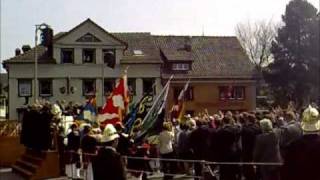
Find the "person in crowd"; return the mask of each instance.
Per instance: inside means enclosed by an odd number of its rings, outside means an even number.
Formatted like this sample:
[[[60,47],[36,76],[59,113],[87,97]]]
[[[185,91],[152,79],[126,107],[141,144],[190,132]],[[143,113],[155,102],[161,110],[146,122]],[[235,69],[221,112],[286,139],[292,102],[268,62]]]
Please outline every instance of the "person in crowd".
[[[71,131],[67,136],[67,141],[66,152],[68,156],[67,155],[68,162],[66,168],[66,173],[68,176],[69,177],[75,176],[75,178],[80,178],[80,168],[81,168],[79,151],[80,147],[80,133],[77,125],[76,124],[72,124],[70,128],[71,130]]]
[[[243,116],[244,120],[244,125],[242,126],[241,133],[241,139],[242,149],[241,153],[242,161],[245,162],[252,162],[253,160],[253,152],[257,135],[261,133],[261,131],[259,127],[256,122],[257,121],[255,116],[254,115],[245,113]],[[243,169],[243,174],[246,179],[247,180],[256,180],[256,177],[254,167],[251,165],[244,165],[242,171]]]
[[[226,116],[225,116],[222,121],[223,125],[222,126],[217,132],[215,140],[216,140],[216,160],[219,162],[239,162],[240,160],[240,149],[239,144],[240,134],[240,130],[238,126],[233,125],[233,119],[231,119],[231,115],[230,114]],[[239,176],[238,178],[240,171],[239,166],[235,165],[220,165],[220,179],[223,180],[235,180],[240,178]]]
[[[260,127],[262,131],[262,134],[258,135],[256,139],[255,144],[253,156],[253,161],[255,162],[280,163],[281,161],[280,149],[279,142],[279,136],[273,129],[272,122],[268,119],[264,119],[260,121]],[[280,176],[279,171],[280,170],[279,166],[275,165],[265,165],[259,167],[262,179],[263,180],[279,180]]]
[[[284,117],[285,122],[286,122],[284,126],[281,127],[281,131],[280,142],[281,153],[282,157],[284,157],[286,152],[285,151],[286,147],[287,147],[294,141],[301,137],[303,133],[302,134],[302,129],[300,124],[297,120],[295,113],[292,111],[287,111]]]
[[[103,135],[101,139],[101,144],[103,147],[98,150],[98,152],[97,156],[93,158],[92,162],[93,170],[94,180],[108,180],[106,179],[115,180],[125,180],[127,179],[124,166],[123,161],[121,158],[121,156],[116,150],[118,144],[119,136],[116,130],[113,125],[109,124],[107,124],[103,132]]]
[[[178,138],[177,147],[177,151],[179,159],[186,160],[190,159],[191,157],[191,152],[188,146],[188,141],[189,135],[190,133],[189,128],[186,123],[187,122],[181,122],[180,125],[181,132],[179,134],[177,140]],[[189,172],[189,163],[183,162],[179,165],[181,165],[182,172],[186,173],[187,175]]]
[[[208,126],[208,123],[201,119],[200,118],[197,122],[196,120],[196,129],[194,130],[190,133],[188,141],[189,147],[192,151],[192,153],[194,160],[208,160],[209,158],[208,154],[210,153],[208,152],[209,146],[209,138],[210,134]],[[195,175],[198,176],[202,176],[202,164],[200,163],[195,163],[194,165]]]
[[[171,123],[167,122],[164,122],[162,131],[159,135],[159,147],[160,157],[164,159],[171,159],[175,158],[175,153],[173,148],[174,134]],[[162,163],[163,172],[166,174],[166,173],[173,174],[175,170],[175,165],[173,162],[164,160]],[[164,180],[174,179],[173,178],[173,177],[169,175],[165,175],[164,178]]]
[[[147,141],[150,146],[150,148],[149,153],[150,151],[149,157],[154,158],[159,158],[159,140],[158,135],[155,135],[148,137]],[[151,168],[153,172],[160,173],[160,161],[158,160],[151,160],[150,162],[149,160],[150,168]]]
[[[133,140],[130,138],[128,134],[124,133],[124,128],[122,124],[122,123],[119,122],[115,124],[115,127],[117,131],[119,136],[119,140],[117,148],[117,152],[118,152],[122,155],[126,155],[126,157],[129,153],[129,149],[132,145],[133,144]]]
[[[58,127],[57,146],[57,148],[59,155],[59,162],[60,174],[61,176],[65,176],[66,175],[65,170],[65,154],[64,156],[65,150],[64,140],[65,138],[65,130],[63,126],[59,126],[61,127]]]
[[[97,140],[93,137],[91,135],[91,126],[87,125],[85,125],[83,131],[83,135],[84,135],[81,141],[81,148],[83,155],[82,153],[83,169],[87,171],[86,172],[85,179],[89,180],[93,180],[92,166],[91,159],[96,155],[97,147]]]
[[[318,110],[311,106],[310,106],[306,109],[305,109],[302,115],[302,120],[301,125],[303,132],[303,136],[299,137],[298,139],[294,141],[286,147],[286,155],[284,158],[284,164],[282,168],[281,180],[303,180],[301,179],[310,180],[316,180],[320,179],[319,167],[320,165],[320,135],[319,137],[320,127],[319,114]]]

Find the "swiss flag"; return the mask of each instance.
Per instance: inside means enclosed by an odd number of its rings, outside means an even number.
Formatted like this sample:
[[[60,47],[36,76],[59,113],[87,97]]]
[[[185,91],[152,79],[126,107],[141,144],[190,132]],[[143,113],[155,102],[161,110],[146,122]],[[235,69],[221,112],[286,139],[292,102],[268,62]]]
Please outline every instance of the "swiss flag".
[[[115,124],[118,122],[122,122],[123,116],[126,112],[128,107],[129,101],[128,92],[127,79],[127,75],[125,74],[124,76],[119,79],[113,91],[109,97],[107,97],[106,102],[97,118],[97,120],[103,127],[107,124]]]

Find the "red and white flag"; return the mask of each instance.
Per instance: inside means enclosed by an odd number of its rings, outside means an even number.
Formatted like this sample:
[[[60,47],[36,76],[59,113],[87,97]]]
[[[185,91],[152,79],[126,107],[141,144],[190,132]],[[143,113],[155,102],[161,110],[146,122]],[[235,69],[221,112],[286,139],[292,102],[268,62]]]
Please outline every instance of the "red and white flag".
[[[190,80],[188,80],[184,87],[180,92],[177,100],[177,103],[173,105],[171,112],[171,120],[175,119],[176,120],[181,120],[181,119],[183,116],[185,112],[184,113],[185,109],[185,97],[188,92],[187,93],[189,86]]]
[[[125,72],[125,75],[119,79],[113,91],[109,97],[107,97],[106,102],[103,107],[101,111],[98,115],[97,117],[97,121],[103,126],[107,124],[115,124],[119,122],[122,122],[123,117],[127,110],[129,102],[128,90],[127,79],[127,75]]]

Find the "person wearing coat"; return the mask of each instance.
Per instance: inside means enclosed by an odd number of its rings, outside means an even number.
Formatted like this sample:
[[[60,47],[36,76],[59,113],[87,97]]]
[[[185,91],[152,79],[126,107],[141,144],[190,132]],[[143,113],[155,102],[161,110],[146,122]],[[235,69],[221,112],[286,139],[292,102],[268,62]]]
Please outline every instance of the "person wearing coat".
[[[284,159],[284,164],[282,168],[281,175],[281,180],[316,180],[320,179],[319,166],[320,168],[320,138],[319,134],[320,130],[320,125],[319,114],[318,110],[310,106],[302,113],[302,121],[301,125],[303,132],[303,136],[302,136],[293,142],[287,147],[286,151],[287,153]]]
[[[88,180],[93,180],[92,163],[91,161],[94,156],[95,156],[97,149],[97,141],[91,134],[91,126],[87,125],[85,127],[84,125],[83,133],[84,135],[82,139],[81,140],[82,159],[83,163],[83,168],[85,171],[85,179]]]
[[[116,151],[116,146],[117,148],[119,136],[116,130],[112,124],[107,124],[103,132],[103,135],[100,141],[102,146],[98,151],[97,155],[92,161],[94,180],[127,180],[124,164],[120,154]]]
[[[239,162],[240,160],[240,149],[239,144],[240,134],[240,130],[239,126],[234,125],[232,117],[227,116],[222,119],[222,123],[223,123],[222,127],[217,131],[215,139],[216,144],[216,158],[217,162]],[[240,169],[238,165],[220,165],[220,180],[236,180],[240,178],[239,176]]]
[[[259,127],[256,123],[256,117],[253,115],[249,115],[245,117],[245,122],[241,130],[241,143],[242,149],[241,153],[242,161],[245,162],[252,162],[253,158],[253,152],[255,144],[256,138],[261,132],[261,131]],[[246,179],[247,180],[255,180],[256,178],[254,167],[251,165],[244,165],[242,171],[243,169],[243,174]]]
[[[210,132],[206,122],[203,120],[197,120],[196,123],[197,128],[190,133],[187,142],[188,140],[188,146],[191,150],[192,154],[194,160],[208,160],[209,158],[209,148],[210,136]],[[202,172],[203,168],[201,163],[195,163],[194,165],[195,175],[198,176],[202,176]]]
[[[273,129],[271,120],[267,119],[264,119],[260,121],[260,127],[262,131],[262,134],[258,135],[256,139],[253,156],[253,161],[255,162],[270,163],[281,163],[281,159],[279,141],[279,136]],[[280,176],[280,166],[274,165],[261,165],[259,169],[261,174],[262,180],[279,180]]]
[[[295,113],[291,111],[287,112],[286,111],[285,118],[286,124],[280,128],[281,135],[280,138],[280,143],[281,153],[282,157],[284,157],[286,153],[286,147],[287,147],[294,141],[300,138],[303,134],[303,132],[300,124],[297,120]]]
[[[80,147],[80,133],[77,125],[76,124],[72,124],[70,128],[72,130],[71,131],[67,136],[66,156],[67,161],[66,164],[66,173],[68,177],[76,178],[80,178],[80,166],[81,168],[79,151]]]

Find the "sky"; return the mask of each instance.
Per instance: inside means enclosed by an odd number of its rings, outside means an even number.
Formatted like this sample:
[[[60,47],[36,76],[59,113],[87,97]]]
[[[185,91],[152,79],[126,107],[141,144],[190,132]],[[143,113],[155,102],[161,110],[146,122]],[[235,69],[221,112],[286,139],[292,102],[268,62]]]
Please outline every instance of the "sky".
[[[0,30],[1,40],[0,48],[1,46],[0,59],[3,60],[12,57],[16,48],[26,44],[34,45],[34,38],[35,24],[47,23],[53,28],[55,33],[69,30],[88,18],[90,18],[106,30],[110,32],[148,32],[159,35],[197,35],[228,36],[234,36],[235,26],[241,22],[267,20],[271,20],[275,22],[281,22],[281,14],[284,14],[286,5],[291,0],[0,0],[1,4],[0,12],[1,16]],[[319,9],[319,0],[307,0],[312,4]]]

